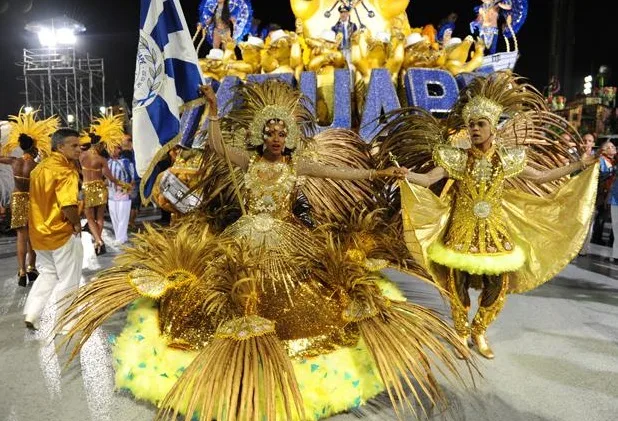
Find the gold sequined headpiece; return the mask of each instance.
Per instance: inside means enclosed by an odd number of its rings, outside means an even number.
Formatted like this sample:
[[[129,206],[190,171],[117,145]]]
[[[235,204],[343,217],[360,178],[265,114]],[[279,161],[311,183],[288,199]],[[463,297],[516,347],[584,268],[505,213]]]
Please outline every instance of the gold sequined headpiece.
[[[295,149],[301,136],[300,130],[293,116],[281,106],[272,105],[266,107],[255,116],[249,127],[251,145],[256,146],[262,145],[264,141],[263,137],[265,126],[273,121],[280,121],[284,123],[287,133],[285,145],[290,149]]]
[[[285,145],[287,149],[296,149],[307,137],[312,136],[315,128],[315,120],[313,114],[308,107],[308,101],[300,91],[281,81],[275,80],[270,80],[263,83],[248,83],[237,88],[238,99],[243,105],[233,110],[226,116],[227,123],[231,123],[229,131],[233,132],[233,144],[241,148],[243,144],[254,147],[262,145],[264,141],[265,129],[272,121],[284,123],[287,134]]]
[[[498,123],[503,110],[503,107],[497,103],[483,96],[475,96],[463,107],[462,116],[464,121],[468,126],[470,120],[487,119],[493,127],[496,127]]]

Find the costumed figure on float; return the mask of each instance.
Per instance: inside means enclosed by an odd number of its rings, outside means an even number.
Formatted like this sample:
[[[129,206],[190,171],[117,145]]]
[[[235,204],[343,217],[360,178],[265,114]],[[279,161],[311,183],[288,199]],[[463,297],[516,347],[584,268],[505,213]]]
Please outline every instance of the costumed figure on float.
[[[477,35],[483,42],[485,46],[486,56],[485,65],[492,65],[497,70],[513,69],[517,60],[519,48],[516,35],[525,22],[527,16],[528,6],[528,0],[482,0],[482,4],[476,7],[477,18],[470,23],[470,32]],[[498,40],[501,32],[505,42],[506,52],[498,53]],[[501,18],[503,19],[502,30],[499,29],[499,22]],[[511,39],[514,45],[511,48]]]
[[[253,12],[250,1],[246,0],[202,0],[198,8],[199,17],[199,21],[196,32],[194,36],[194,42],[201,33],[201,38],[197,48],[198,53],[205,39],[209,42],[213,48],[224,49],[227,42],[231,41],[238,43],[250,32],[253,19]]]
[[[508,293],[522,293],[538,286],[552,278],[576,256],[585,239],[594,207],[598,170],[595,158],[590,155],[563,167],[563,159],[572,160],[567,143],[559,134],[567,130],[573,139],[580,139],[575,129],[566,121],[550,112],[541,94],[533,87],[509,72],[497,72],[491,75],[474,79],[461,93],[447,120],[441,121],[421,109],[402,109],[391,114],[392,120],[383,133],[380,141],[382,162],[389,163],[389,152],[395,154],[400,163],[412,170],[407,177],[410,184],[401,184],[401,200],[405,240],[415,260],[424,267],[426,276],[451,293],[451,307],[454,324],[463,345],[467,346],[470,338],[481,355],[492,359],[494,354],[486,338],[486,330],[502,310]],[[481,288],[478,311],[470,323],[468,317],[470,302],[469,287]],[[568,176],[579,169],[583,172],[572,179]],[[466,149],[454,145],[468,145]]]
[[[354,209],[376,209],[376,193],[381,187],[380,179],[403,177],[404,169],[373,170],[368,146],[351,131],[331,129],[316,135],[316,125],[305,96],[285,83],[273,80],[260,84],[238,86],[233,102],[238,105],[225,117],[219,117],[217,100],[211,87],[202,87],[210,119],[199,180],[202,197],[200,209],[178,220],[172,228],[159,231],[149,226],[117,259],[116,266],[97,275],[96,279],[68,298],[72,303],[58,324],[72,326],[66,341],[78,340],[71,356],[75,357],[90,335],[115,312],[130,304],[127,324],[113,346],[117,386],[160,406],[158,419],[175,419],[178,412],[198,420],[293,419],[318,419],[359,406],[386,389],[399,416],[408,408],[419,411],[411,399],[440,406],[445,398],[433,372],[437,369],[450,380],[465,381],[453,352],[470,357],[454,331],[431,310],[405,300],[395,285],[378,272],[388,266],[418,271],[399,236],[380,216],[379,211],[354,213]]]

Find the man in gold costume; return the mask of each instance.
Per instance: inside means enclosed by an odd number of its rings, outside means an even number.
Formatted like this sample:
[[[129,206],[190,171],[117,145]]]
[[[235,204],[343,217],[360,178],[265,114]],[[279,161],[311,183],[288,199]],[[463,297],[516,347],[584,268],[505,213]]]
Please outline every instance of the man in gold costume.
[[[97,255],[106,253],[106,248],[102,238],[105,210],[108,200],[108,192],[106,179],[117,185],[124,185],[124,183],[114,177],[109,170],[107,159],[102,155],[105,150],[110,151],[113,147],[121,145],[124,137],[122,116],[114,116],[98,118],[91,127],[91,131],[87,136],[90,140],[90,147],[81,153],[79,160],[81,167],[83,179],[82,187],[84,198],[84,212],[88,221],[88,227],[95,241],[95,251]]]
[[[595,164],[595,157],[588,156],[564,166],[552,168],[547,157],[568,154],[568,147],[552,129],[568,123],[547,111],[542,97],[534,88],[508,73],[498,73],[484,78],[475,79],[464,91],[445,123],[417,110],[396,120],[386,146],[404,157],[401,164],[406,165],[406,154],[431,152],[435,167],[426,173],[411,172],[406,176],[408,181],[422,187],[402,186],[402,201],[406,242],[410,250],[423,265],[432,278],[450,293],[451,307],[454,324],[463,344],[467,346],[469,337],[482,357],[490,359],[495,356],[486,338],[486,330],[503,308],[507,292],[522,292],[533,288],[548,280],[566,265],[576,254],[584,240],[591,215],[591,206],[596,188],[596,166],[574,178],[564,181],[569,174]],[[470,287],[480,287],[479,308],[471,323],[467,320],[471,302],[467,292]],[[448,136],[466,129],[471,145],[468,150],[452,146]],[[438,198],[427,188],[443,179],[449,179]],[[537,197],[542,193],[551,193],[550,199]],[[511,118],[500,122],[504,114]],[[571,126],[570,131],[577,137],[576,131]],[[564,185],[557,189],[561,178]]]
[[[36,266],[36,254],[32,248],[28,234],[28,224],[30,193],[30,174],[37,165],[37,160],[48,155],[50,148],[50,136],[57,127],[57,118],[51,118],[40,121],[35,120],[35,114],[22,112],[17,116],[10,116],[10,133],[2,152],[8,155],[19,146],[24,154],[18,158],[10,156],[0,156],[0,163],[11,165],[13,173],[15,187],[11,197],[11,228],[17,232],[18,285],[23,287],[27,286],[28,281],[33,282],[37,279],[38,273]],[[26,267],[26,258],[28,262]]]
[[[41,274],[29,293],[24,308],[26,328],[37,330],[39,326],[39,319],[53,291],[57,289],[60,299],[78,287],[82,271],[83,251],[80,235],[81,227],[78,211],[78,189],[79,178],[76,162],[80,154],[79,133],[71,129],[59,129],[52,136],[52,151],[49,157],[45,159],[32,171],[30,183],[31,201],[31,210],[29,220],[29,234],[33,249],[38,253]],[[65,301],[59,308],[58,315],[69,303]]]

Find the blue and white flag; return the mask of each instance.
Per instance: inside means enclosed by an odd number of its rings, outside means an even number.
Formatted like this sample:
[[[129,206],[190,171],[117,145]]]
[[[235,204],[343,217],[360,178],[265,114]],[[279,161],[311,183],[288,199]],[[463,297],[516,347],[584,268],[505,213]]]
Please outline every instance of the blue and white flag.
[[[140,35],[137,57],[134,91],[132,128],[137,171],[140,176],[150,176],[147,171],[158,151],[178,134],[180,129],[180,107],[185,103],[198,98],[198,86],[204,82],[198,62],[198,57],[179,0],[141,0]]]

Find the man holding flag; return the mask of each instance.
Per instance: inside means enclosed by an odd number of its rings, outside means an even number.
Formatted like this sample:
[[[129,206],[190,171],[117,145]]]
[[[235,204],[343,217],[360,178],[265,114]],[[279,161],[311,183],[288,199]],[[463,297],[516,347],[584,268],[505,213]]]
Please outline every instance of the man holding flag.
[[[137,56],[133,106],[133,137],[137,172],[143,178],[142,187],[143,198],[149,198],[156,175],[153,170],[160,156],[164,155],[175,143],[175,139],[181,131],[180,110],[183,105],[198,98],[198,86],[204,83],[197,56],[179,0],[141,0],[140,35]]]

